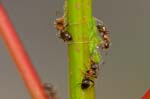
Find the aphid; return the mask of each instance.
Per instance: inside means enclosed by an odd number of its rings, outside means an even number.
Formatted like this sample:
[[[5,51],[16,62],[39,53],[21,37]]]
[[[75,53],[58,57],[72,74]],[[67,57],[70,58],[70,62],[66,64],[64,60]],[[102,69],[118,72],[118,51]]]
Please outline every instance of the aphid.
[[[72,37],[66,30],[67,25],[64,24],[64,17],[59,17],[61,18],[57,18],[55,21],[55,26],[56,28],[59,32],[59,38],[63,39],[65,43],[66,40],[67,41],[71,41],[72,39]]]
[[[56,93],[57,95],[56,91],[51,83],[45,83],[44,86],[44,88],[47,94],[50,98],[51,99],[57,99],[57,97]]]
[[[83,90],[87,89],[91,86],[91,82],[93,85],[92,85],[93,87],[95,83],[94,82],[94,81],[89,78],[85,78],[82,80],[81,87]]]

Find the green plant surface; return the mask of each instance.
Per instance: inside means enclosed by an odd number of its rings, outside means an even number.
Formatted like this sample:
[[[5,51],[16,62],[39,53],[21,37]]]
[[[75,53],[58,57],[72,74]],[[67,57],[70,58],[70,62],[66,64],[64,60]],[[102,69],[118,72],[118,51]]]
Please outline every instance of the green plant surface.
[[[96,26],[96,21],[94,17],[92,15],[92,0],[66,0],[64,9],[65,11],[64,16],[65,20],[65,24],[67,24],[66,31],[68,31],[72,36],[73,40],[70,42],[68,42],[68,53],[69,59],[68,57],[69,63],[69,85],[70,99],[95,99],[95,89],[92,83],[91,82],[91,86],[87,89],[81,89],[81,84],[83,79],[84,79],[86,71],[90,68],[90,59],[94,60],[94,61],[99,63],[100,61],[100,53],[98,52],[96,47],[100,44],[101,40],[99,37]],[[94,81],[94,78],[91,79]]]

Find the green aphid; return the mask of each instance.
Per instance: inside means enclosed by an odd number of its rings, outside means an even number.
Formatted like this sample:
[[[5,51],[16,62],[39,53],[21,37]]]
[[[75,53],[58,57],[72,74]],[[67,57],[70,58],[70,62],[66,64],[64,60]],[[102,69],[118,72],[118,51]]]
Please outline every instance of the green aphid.
[[[100,63],[101,59],[101,56],[99,52],[97,51],[95,51],[95,53],[91,55],[91,59],[96,63]]]
[[[100,54],[98,50],[97,51],[97,46],[98,48],[102,40],[101,39],[97,30],[96,23],[96,21],[94,17],[93,18],[91,22],[91,24],[89,24],[89,32],[90,30],[89,39],[90,43],[89,44],[89,49],[91,57],[93,61],[98,63],[99,61],[100,63]]]

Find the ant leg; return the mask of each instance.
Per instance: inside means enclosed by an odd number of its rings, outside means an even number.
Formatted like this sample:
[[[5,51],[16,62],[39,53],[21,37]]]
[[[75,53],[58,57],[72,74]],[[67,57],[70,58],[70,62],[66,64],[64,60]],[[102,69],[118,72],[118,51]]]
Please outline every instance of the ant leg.
[[[95,17],[94,17],[96,20],[100,25],[104,25],[104,22],[101,20]]]
[[[57,10],[56,10],[56,17],[61,16],[59,15],[63,15],[63,13],[61,11]]]
[[[78,87],[80,88],[82,83],[81,82],[83,81],[76,83],[75,87],[74,85],[73,88]]]
[[[89,68],[86,64],[85,66],[87,71]]]
[[[59,38],[61,38],[60,34],[62,33],[59,32],[55,35]]]
[[[66,24],[63,25],[67,28],[69,25],[67,22]]]
[[[61,13],[57,10],[56,12],[56,16]]]
[[[102,41],[99,46],[99,49],[100,47],[102,51],[103,51],[105,56],[109,55],[108,54],[108,49],[105,48],[105,43],[106,42]]]
[[[106,43],[102,40],[99,46],[103,51],[104,49],[104,43]]]
[[[97,79],[98,78],[97,73],[96,71],[92,76],[92,77]]]
[[[90,69],[87,64],[84,63],[85,68],[84,71],[86,68],[86,71]],[[84,74],[86,74],[85,72]],[[91,64],[90,63],[90,65],[91,65]],[[80,67],[80,69],[81,69],[81,68]],[[83,73],[83,70],[82,71]]]
[[[90,80],[92,84],[91,88],[92,87],[94,87],[95,83],[94,81],[90,79]]]
[[[84,73],[83,71],[80,67],[80,72],[84,75],[86,75],[85,71]]]
[[[103,60],[99,63],[98,68],[99,71],[102,64],[103,65],[107,63]]]

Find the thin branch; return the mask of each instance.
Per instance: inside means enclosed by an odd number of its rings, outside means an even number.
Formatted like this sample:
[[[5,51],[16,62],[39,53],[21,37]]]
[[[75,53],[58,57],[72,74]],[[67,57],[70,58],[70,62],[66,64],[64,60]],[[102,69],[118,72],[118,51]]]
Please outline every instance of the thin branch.
[[[13,59],[17,66],[17,68],[21,75],[27,87],[27,88],[31,95],[32,99],[48,99],[48,96],[46,94],[42,84],[29,58],[16,32],[8,17],[4,8],[2,4],[0,3],[0,34],[6,44],[11,55]]]

